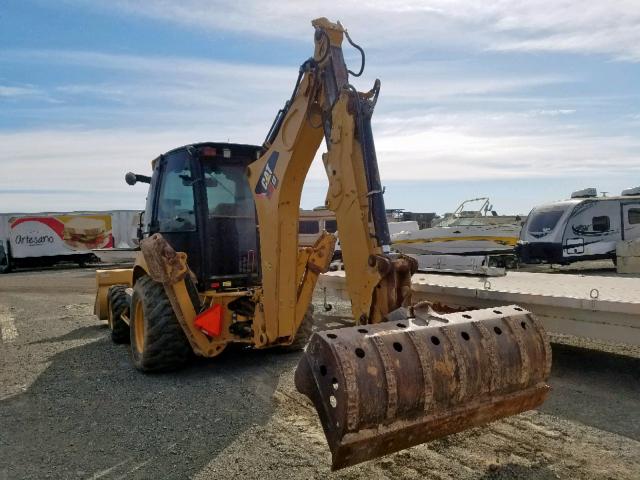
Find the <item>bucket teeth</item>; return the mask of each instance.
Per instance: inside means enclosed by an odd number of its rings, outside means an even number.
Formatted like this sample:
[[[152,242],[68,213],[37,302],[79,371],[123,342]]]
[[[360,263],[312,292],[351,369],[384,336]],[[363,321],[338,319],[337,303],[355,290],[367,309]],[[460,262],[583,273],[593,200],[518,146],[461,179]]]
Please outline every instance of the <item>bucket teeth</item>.
[[[546,383],[551,368],[551,351],[547,336],[539,322],[529,313],[516,306],[498,308],[400,320],[396,315],[392,321],[371,325],[352,327],[315,333],[296,370],[295,379],[297,389],[311,399],[318,413],[332,454],[332,466],[335,470],[537,407],[544,401],[550,388]]]

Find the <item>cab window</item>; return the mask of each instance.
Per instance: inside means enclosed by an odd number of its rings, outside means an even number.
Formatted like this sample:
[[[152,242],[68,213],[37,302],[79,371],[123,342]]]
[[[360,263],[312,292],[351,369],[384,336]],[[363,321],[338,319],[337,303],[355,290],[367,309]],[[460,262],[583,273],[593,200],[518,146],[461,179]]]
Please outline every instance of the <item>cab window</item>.
[[[189,163],[189,157],[185,155],[168,155],[163,167],[162,182],[158,200],[157,221],[160,232],[175,232],[196,231],[196,224],[194,202],[194,181]]]
[[[257,236],[254,199],[246,174],[246,165],[235,160],[218,158],[212,161],[202,162],[203,179],[207,202],[207,233],[209,240],[210,271],[213,276],[248,274],[257,272]]]
[[[255,218],[255,206],[253,198],[245,172],[246,168],[241,164],[230,162],[210,162],[203,165],[208,211],[210,217],[243,218]]]

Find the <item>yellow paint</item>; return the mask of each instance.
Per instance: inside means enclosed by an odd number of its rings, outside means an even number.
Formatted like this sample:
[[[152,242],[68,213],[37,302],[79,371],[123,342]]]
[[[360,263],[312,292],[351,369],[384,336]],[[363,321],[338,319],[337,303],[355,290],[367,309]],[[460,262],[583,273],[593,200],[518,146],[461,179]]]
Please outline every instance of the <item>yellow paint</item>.
[[[278,158],[273,173],[277,179],[277,186],[269,197],[254,195],[256,206],[259,228],[262,269],[263,293],[260,301],[266,324],[266,334],[270,343],[280,338],[294,335],[301,320],[296,319],[298,234],[299,208],[303,185],[310,166],[323,138],[323,130],[315,127],[320,123],[318,112],[324,100],[319,81],[311,72],[305,72],[276,138],[264,154],[248,168],[249,182],[254,193],[271,155],[277,154]],[[342,29],[335,31],[336,25],[331,24],[331,45],[339,49],[342,41]],[[320,60],[324,39],[316,40],[315,58]]]
[[[325,203],[329,209],[335,212],[337,220],[343,259],[347,276],[347,288],[351,300],[353,317],[357,320],[364,316],[368,318],[372,315],[371,311],[374,288],[379,284],[381,277],[379,273],[368,265],[368,256],[382,254],[382,249],[374,240],[372,227],[369,223],[369,209],[368,192],[361,147],[355,136],[355,120],[348,108],[349,97],[343,92],[332,111],[332,122],[331,143],[328,153],[322,157],[329,180],[329,187]]]
[[[94,303],[94,314],[100,319],[105,321],[108,317],[108,304],[107,297],[109,287],[113,285],[123,285],[132,286],[132,269],[113,269],[111,270],[96,270],[96,297]]]

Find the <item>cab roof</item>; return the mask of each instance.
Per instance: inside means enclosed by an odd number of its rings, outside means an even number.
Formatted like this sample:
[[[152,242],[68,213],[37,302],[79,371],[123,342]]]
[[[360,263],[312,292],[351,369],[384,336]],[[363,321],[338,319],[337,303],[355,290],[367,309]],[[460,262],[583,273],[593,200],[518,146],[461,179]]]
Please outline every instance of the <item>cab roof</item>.
[[[232,156],[237,155],[243,155],[254,156],[257,160],[257,153],[262,150],[262,146],[246,144],[242,144],[223,142],[198,142],[200,143],[187,144],[170,150],[160,155],[152,160],[152,166],[163,156],[169,155],[169,154],[190,148],[196,148],[209,147],[218,150],[228,149],[232,151]]]

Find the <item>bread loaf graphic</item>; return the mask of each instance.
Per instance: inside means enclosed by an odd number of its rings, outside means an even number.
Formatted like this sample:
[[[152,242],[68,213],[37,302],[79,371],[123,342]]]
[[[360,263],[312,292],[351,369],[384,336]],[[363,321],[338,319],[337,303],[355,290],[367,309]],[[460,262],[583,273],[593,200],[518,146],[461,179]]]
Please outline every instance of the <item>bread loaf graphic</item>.
[[[106,226],[105,221],[98,219],[87,217],[75,217],[65,223],[63,234],[63,239],[68,246],[75,249],[91,249],[105,247],[109,240],[109,237]]]

